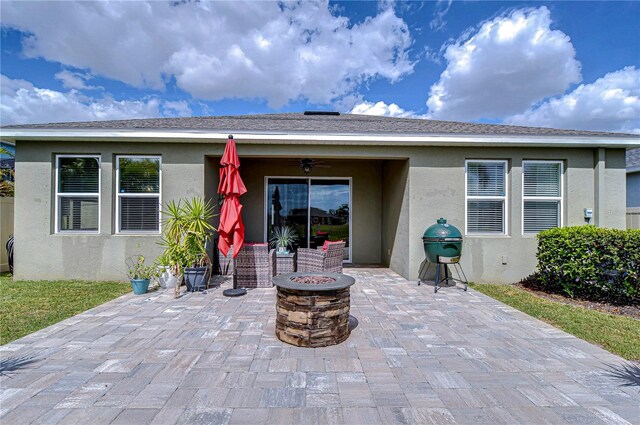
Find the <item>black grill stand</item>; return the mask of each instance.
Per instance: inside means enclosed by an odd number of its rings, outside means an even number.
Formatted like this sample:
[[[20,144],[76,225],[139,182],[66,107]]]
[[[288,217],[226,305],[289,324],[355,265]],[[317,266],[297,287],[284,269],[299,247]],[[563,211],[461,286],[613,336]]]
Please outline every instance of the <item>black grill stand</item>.
[[[423,277],[425,277],[429,270],[432,264],[436,264],[436,274],[434,284],[434,293],[437,293],[441,287],[450,287],[455,286],[457,282],[464,284],[464,291],[467,291],[468,287],[468,282],[463,270],[459,262],[460,257],[447,257],[437,256],[437,262],[433,263],[426,259],[421,266],[418,279],[418,287],[422,283],[430,285],[427,281],[423,281]],[[457,274],[458,278],[454,278],[453,275],[449,275],[448,268],[448,264],[452,264]],[[440,279],[440,266],[444,265],[444,278]],[[425,271],[425,265],[427,266]]]

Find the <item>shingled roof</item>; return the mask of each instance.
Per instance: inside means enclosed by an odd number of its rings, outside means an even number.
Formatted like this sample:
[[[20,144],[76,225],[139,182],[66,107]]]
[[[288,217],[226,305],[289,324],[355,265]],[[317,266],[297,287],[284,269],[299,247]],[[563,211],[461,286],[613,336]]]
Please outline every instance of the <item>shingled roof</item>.
[[[627,169],[632,169],[640,171],[640,148],[636,148],[638,149],[630,149],[626,151],[626,165]]]
[[[441,134],[464,135],[517,135],[540,136],[569,136],[627,138],[639,137],[631,134],[516,126],[445,121],[410,118],[401,118],[348,114],[340,115],[305,115],[300,113],[254,115],[143,119],[60,123],[15,125],[1,127],[2,129],[65,130],[150,130],[203,131],[238,133],[318,133],[341,134],[386,134],[409,135]]]

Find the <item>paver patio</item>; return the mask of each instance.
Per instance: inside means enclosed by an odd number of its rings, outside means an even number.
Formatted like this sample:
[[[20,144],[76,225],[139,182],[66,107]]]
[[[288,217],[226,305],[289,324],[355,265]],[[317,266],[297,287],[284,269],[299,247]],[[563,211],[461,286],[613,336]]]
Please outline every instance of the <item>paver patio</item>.
[[[640,387],[613,375],[626,363],[623,359],[534,319],[477,292],[446,287],[434,296],[431,286],[419,286],[386,269],[345,269],[358,280],[351,293],[352,334],[346,342],[334,347],[312,349],[292,347],[275,339],[275,289],[257,289],[240,298],[225,298],[220,288],[173,299],[171,291],[140,296],[128,295],[1,347],[0,351],[5,366],[15,359],[26,359],[34,362],[1,377],[0,416],[1,424],[147,424],[257,424],[261,423],[346,424],[500,424],[617,424],[640,423]]]

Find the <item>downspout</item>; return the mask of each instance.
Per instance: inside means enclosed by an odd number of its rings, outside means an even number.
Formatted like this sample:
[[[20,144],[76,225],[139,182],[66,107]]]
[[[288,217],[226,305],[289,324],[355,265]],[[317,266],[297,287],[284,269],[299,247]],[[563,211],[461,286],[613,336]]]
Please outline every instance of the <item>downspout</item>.
[[[603,226],[605,222],[604,215],[606,208],[606,202],[604,190],[605,190],[605,157],[606,149],[601,147],[594,151],[595,156],[594,179],[594,216],[595,214],[594,224],[599,227]]]

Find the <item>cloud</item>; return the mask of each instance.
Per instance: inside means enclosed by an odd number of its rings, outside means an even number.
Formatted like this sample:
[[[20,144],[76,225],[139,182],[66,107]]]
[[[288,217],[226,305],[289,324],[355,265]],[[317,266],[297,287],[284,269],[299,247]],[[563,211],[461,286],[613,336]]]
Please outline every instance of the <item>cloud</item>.
[[[394,103],[388,104],[382,101],[380,101],[374,104],[373,102],[363,101],[352,108],[348,113],[353,114],[395,117],[410,118],[418,118],[422,117],[412,111],[406,111]]]
[[[572,84],[581,81],[580,64],[575,58],[575,50],[568,36],[559,30],[552,30],[550,12],[545,6],[535,9],[522,9],[483,23],[477,30],[468,31],[461,39],[447,46],[444,54],[447,64],[438,81],[432,85],[427,103],[430,117],[438,119],[471,120],[483,118],[490,119],[499,119],[524,111],[536,102],[550,96],[561,94]]]
[[[266,99],[271,107],[279,107],[303,97],[313,103],[325,104],[354,92],[360,84],[380,78],[394,82],[413,71],[413,65],[408,55],[412,40],[406,23],[396,15],[391,5],[382,5],[376,15],[353,25],[326,1],[316,2],[214,2],[137,2],[1,2],[2,26],[24,31],[23,54],[28,57],[39,57],[142,88],[164,89],[168,81],[174,80],[179,87],[200,100],[217,100],[225,98]]]
[[[525,112],[506,119],[509,124],[547,127],[640,133],[640,71],[634,67],[626,67],[621,70],[609,73],[590,84],[582,84],[571,92],[560,97],[549,100],[536,107],[530,109]]]
[[[436,31],[442,30],[446,25],[447,22],[444,19],[448,12],[452,4],[453,0],[437,0],[434,13],[434,17],[429,24],[430,28]]]
[[[62,82],[63,86],[68,89],[83,90],[92,90],[100,88],[98,87],[85,85],[85,81],[86,81],[92,78],[92,76],[85,74],[76,72],[72,72],[67,70],[62,71],[57,73],[53,76]]]
[[[166,101],[162,104],[164,112],[165,110],[165,115],[174,116],[186,117],[191,116],[192,110],[188,102],[184,101]]]
[[[9,78],[0,74],[0,115],[2,119],[2,125],[78,121],[145,118],[167,116],[177,116],[189,109],[185,102],[164,102],[154,97],[141,100],[116,100],[107,96],[100,98],[92,98],[85,96],[74,90],[63,92],[35,87],[28,81]]]

